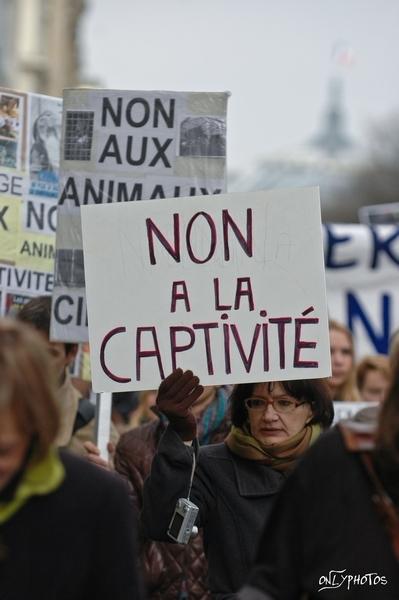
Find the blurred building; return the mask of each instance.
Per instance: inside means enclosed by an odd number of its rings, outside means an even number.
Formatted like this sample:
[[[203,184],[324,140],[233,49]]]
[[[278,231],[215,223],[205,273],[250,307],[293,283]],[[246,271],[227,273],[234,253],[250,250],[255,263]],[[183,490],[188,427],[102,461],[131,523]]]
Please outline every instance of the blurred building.
[[[358,145],[349,133],[343,96],[343,84],[341,79],[335,78],[330,81],[328,91],[327,104],[323,112],[319,129],[315,135],[301,145],[268,156],[256,166],[251,173],[243,177],[234,177],[229,186],[229,191],[250,191],[286,187],[320,186],[322,216],[324,221],[357,221],[357,206],[359,199],[355,199],[353,183],[364,165],[366,159],[364,147]],[[356,207],[352,210],[352,205]]]
[[[78,85],[80,81],[79,23],[86,5],[86,0],[0,0],[0,86],[13,88],[23,91],[37,92],[61,97],[63,88]]]

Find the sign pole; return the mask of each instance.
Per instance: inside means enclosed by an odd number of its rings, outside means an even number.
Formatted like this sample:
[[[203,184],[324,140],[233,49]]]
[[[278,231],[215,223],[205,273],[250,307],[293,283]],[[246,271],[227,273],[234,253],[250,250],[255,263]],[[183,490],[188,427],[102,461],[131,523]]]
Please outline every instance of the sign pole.
[[[96,444],[100,451],[100,455],[103,459],[108,460],[109,455],[107,446],[110,438],[111,408],[112,410],[112,393],[105,392],[96,394],[96,429],[95,427],[96,435]]]

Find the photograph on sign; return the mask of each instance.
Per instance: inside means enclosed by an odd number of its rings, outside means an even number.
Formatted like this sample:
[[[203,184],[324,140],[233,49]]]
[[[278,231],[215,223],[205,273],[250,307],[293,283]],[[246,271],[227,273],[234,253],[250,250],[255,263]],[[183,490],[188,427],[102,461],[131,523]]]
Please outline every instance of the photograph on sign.
[[[323,377],[330,375],[330,358],[319,196],[317,187],[299,189],[159,200],[143,203],[132,203],[82,207],[82,226],[93,387],[97,392],[153,389],[176,367],[193,368],[205,385],[292,379]]]
[[[215,194],[224,192],[226,188],[225,166],[227,93],[72,89],[64,91],[64,103],[61,162],[61,179],[58,212],[54,298],[51,328],[51,339],[68,342],[88,341],[80,214],[80,206]]]
[[[15,93],[10,90],[0,90],[0,168],[5,167],[11,169],[18,169],[21,167],[22,137],[22,123],[24,118],[23,101],[23,96]]]
[[[44,196],[57,197],[58,193],[59,175],[61,134],[62,100],[39,95],[30,98],[30,134],[29,157],[29,167],[31,182],[31,194]]]

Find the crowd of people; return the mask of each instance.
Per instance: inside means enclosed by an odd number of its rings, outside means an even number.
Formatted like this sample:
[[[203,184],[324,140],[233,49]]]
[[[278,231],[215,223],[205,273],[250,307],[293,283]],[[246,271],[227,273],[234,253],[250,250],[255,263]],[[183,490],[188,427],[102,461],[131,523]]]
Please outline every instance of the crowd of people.
[[[44,598],[48,600],[102,599],[197,600],[285,600],[325,598],[398,599],[399,593],[399,360],[395,336],[390,357],[378,355],[356,360],[352,333],[340,323],[330,321],[332,376],[327,379],[308,379],[203,387],[194,370],[175,369],[156,390],[114,398],[108,460],[101,456],[95,440],[95,406],[76,386],[68,371],[77,354],[77,345],[49,341],[51,297],[40,297],[31,300],[13,317],[0,321],[0,599]],[[370,402],[376,410],[359,412],[332,428],[335,402]],[[198,536],[188,518],[193,510]]]

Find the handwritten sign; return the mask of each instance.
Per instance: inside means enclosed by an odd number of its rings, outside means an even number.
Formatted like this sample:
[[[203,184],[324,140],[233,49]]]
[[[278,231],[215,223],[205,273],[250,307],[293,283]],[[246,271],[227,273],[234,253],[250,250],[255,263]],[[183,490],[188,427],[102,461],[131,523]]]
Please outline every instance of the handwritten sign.
[[[221,195],[81,208],[93,384],[96,391],[152,389],[177,366],[193,369],[200,377],[203,384],[214,384],[323,377],[330,375],[330,360],[320,214],[318,189],[306,189]]]

